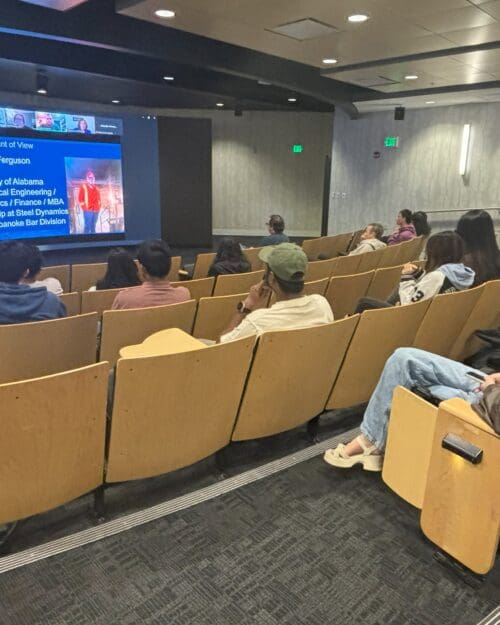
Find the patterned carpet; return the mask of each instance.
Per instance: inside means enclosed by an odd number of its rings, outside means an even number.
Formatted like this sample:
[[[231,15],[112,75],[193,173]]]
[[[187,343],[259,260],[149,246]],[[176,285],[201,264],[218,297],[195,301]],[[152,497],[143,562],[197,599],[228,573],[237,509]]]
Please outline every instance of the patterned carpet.
[[[499,566],[478,591],[432,559],[434,550],[418,530],[418,513],[387,490],[379,476],[356,470],[343,472],[329,467],[319,457],[214,500],[88,546],[0,576],[0,625],[205,625],[307,625],[475,625],[495,607],[500,596]]]

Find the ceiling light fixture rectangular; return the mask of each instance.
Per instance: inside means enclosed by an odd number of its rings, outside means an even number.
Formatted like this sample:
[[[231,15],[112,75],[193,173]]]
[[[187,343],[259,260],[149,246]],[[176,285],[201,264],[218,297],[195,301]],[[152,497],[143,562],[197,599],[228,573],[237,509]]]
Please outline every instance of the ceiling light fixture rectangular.
[[[327,36],[338,32],[338,29],[332,26],[311,18],[307,18],[281,25],[271,29],[267,29],[271,32],[289,37],[301,41]]]

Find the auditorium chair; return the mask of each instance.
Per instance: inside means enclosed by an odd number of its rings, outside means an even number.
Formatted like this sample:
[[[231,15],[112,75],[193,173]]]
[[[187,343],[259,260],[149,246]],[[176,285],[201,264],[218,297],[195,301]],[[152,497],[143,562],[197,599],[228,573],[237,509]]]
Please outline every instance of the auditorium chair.
[[[325,296],[330,281],[329,277],[313,281],[304,283],[304,289],[303,291],[304,295],[308,295],[317,294]],[[268,305],[269,307],[275,304],[277,301],[275,293],[273,291],[269,300]]]
[[[370,252],[367,252],[354,257],[359,258],[359,264],[356,271],[360,273],[373,270],[378,268],[382,266],[382,260],[383,256],[387,249],[388,248],[384,248]]]
[[[403,254],[402,250],[407,243],[400,243],[393,245],[389,245],[381,249],[380,259],[378,263],[377,268],[383,268],[392,267],[403,264],[399,259],[403,257],[406,254]]]
[[[87,314],[45,321],[8,325],[0,325],[0,384],[49,375],[96,363],[97,323],[97,313]]]
[[[253,352],[255,336],[203,348],[195,351],[157,356],[118,359],[110,435],[106,482],[118,482],[155,476],[187,466],[206,458],[226,446],[230,439]]]
[[[38,280],[42,280],[49,277],[56,278],[61,284],[64,293],[69,292],[70,288],[70,265],[60,265],[54,266],[42,267],[41,271],[37,277]]]
[[[173,256],[171,259],[171,268],[167,276],[167,280],[171,282],[179,280],[179,271],[181,268],[182,260],[181,256]]]
[[[326,259],[332,259],[342,254],[346,254],[349,245],[353,237],[353,232],[338,234],[321,237],[321,241],[319,258]]]
[[[309,261],[317,261],[321,252],[322,237],[319,237],[311,239],[305,239],[302,243],[302,248],[307,256]]]
[[[199,302],[193,332],[194,337],[214,340],[218,340],[222,332],[227,329],[231,320],[235,315],[237,304],[242,301],[247,297],[248,293],[201,298]]]
[[[251,287],[259,283],[262,279],[264,274],[264,270],[262,270],[252,272],[239,274],[226,274],[217,276],[213,293],[214,296],[228,295],[249,292]]]
[[[318,416],[323,411],[326,400],[340,368],[342,361],[359,319],[358,315],[328,324],[300,329],[265,332],[259,339],[242,400],[232,438],[235,441],[259,438],[279,433],[299,426]]]
[[[337,276],[352,275],[356,273],[362,273],[359,269],[361,259],[363,255],[356,255],[352,256],[344,256],[333,259],[332,264],[332,276]]]
[[[191,299],[193,299],[197,301],[203,297],[210,297],[213,291],[215,282],[215,277],[211,277],[207,278],[195,279],[192,280],[176,282],[171,282],[172,286],[177,287],[181,286],[187,288],[190,292]]]
[[[307,268],[305,275],[305,281],[310,282],[318,280],[325,278],[329,278],[332,274],[333,269],[335,265],[334,259],[330,259],[328,260],[322,260],[310,262],[308,263]]]
[[[213,252],[208,253],[203,253],[196,256],[193,272],[192,279],[206,278],[208,275],[208,271],[215,258],[216,254]]]
[[[117,295],[122,289],[104,289],[106,290],[86,291],[81,292],[81,309],[82,313],[97,312],[100,318],[105,310],[111,310],[113,302]]]
[[[58,296],[59,298],[65,305],[68,317],[78,315],[81,313],[81,294],[78,292],[71,292],[67,293],[63,293]]]
[[[252,248],[244,249],[243,252],[244,255],[250,264],[251,266],[251,271],[257,271],[263,269],[263,263],[258,256],[259,252],[263,249],[261,246],[257,248]]]
[[[474,336],[474,332],[479,329],[492,329],[500,326],[500,280],[497,280],[488,282],[483,285],[483,290],[477,302],[463,326],[450,352],[450,358],[457,360],[463,360],[478,351],[484,344],[481,340]]]
[[[353,275],[335,276],[331,278],[325,295],[331,306],[335,319],[340,319],[347,315],[352,315],[360,298],[365,296],[368,289],[373,278],[374,271],[370,271]]]
[[[86,264],[76,264],[72,265],[71,276],[71,290],[80,292],[88,290],[90,287],[95,286],[98,280],[104,277],[107,269],[107,263],[88,263]]]
[[[347,248],[346,253],[348,254],[352,251],[358,246],[361,241],[361,235],[363,234],[364,230],[363,228],[352,233],[352,237]]]
[[[396,265],[398,266],[380,268],[376,269],[373,279],[369,286],[366,296],[385,301],[399,286],[403,265]]]
[[[396,348],[412,346],[420,324],[430,304],[430,300],[425,300],[418,303],[363,312],[355,333],[347,351],[342,367],[326,405],[327,410],[344,408],[364,403],[368,401],[377,383],[386,361]]]
[[[411,262],[418,260],[423,246],[424,241],[424,237],[420,236],[399,245],[399,254],[397,258],[397,264],[403,264]]]
[[[421,527],[427,538],[466,567],[478,574],[485,574],[492,570],[499,545],[500,515],[500,436],[476,414],[467,402],[458,398],[442,402],[439,407],[435,426],[421,516]],[[478,452],[482,453],[478,463],[473,463],[473,456]],[[467,444],[473,445],[476,449],[468,451]]]
[[[134,345],[142,342],[147,336],[166,328],[179,328],[190,334],[192,330],[197,304],[195,300],[190,300],[185,302],[161,306],[137,309],[103,311],[100,351],[100,360],[109,362],[112,367],[116,364],[120,349],[127,345]]]
[[[0,524],[13,522],[57,507],[97,488],[103,481],[106,423],[106,410],[108,379],[108,363],[102,363],[64,372],[8,384],[0,384],[0,426],[2,433],[0,440],[0,471],[2,486],[0,490]]]
[[[483,285],[472,289],[459,292],[438,295],[433,298],[416,334],[413,346],[417,348],[435,353],[448,358],[461,329],[466,322],[479,299],[483,291]]]

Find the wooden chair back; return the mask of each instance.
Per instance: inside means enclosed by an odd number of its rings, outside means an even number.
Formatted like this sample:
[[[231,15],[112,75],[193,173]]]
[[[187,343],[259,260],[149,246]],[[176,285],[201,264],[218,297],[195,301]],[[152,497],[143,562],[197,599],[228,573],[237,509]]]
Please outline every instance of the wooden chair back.
[[[49,277],[56,278],[61,284],[64,293],[70,292],[70,275],[71,269],[70,265],[59,265],[57,266],[46,266],[41,269],[38,279],[42,280]]]
[[[484,344],[481,340],[474,336],[474,332],[479,329],[492,329],[500,326],[500,279],[483,284],[483,290],[479,298],[460,331],[453,346],[450,351],[450,358],[456,360],[463,360],[478,351]]]
[[[192,299],[197,301],[204,297],[209,297],[212,295],[215,283],[215,277],[211,277],[207,278],[195,279],[192,280],[176,282],[172,282],[172,286],[177,287],[182,286],[188,289]]]
[[[332,259],[340,255],[346,253],[353,236],[352,232],[351,232],[321,237],[320,254],[319,256],[324,259]]]
[[[334,258],[327,260],[323,260],[308,262],[305,278],[305,282],[311,282],[325,278],[329,278],[332,274],[335,265]]]
[[[325,278],[312,281],[304,283],[304,293],[307,295],[317,294],[325,296],[330,280],[327,276]]]
[[[311,239],[305,239],[302,243],[302,248],[304,252],[305,252],[307,256],[309,261],[317,261],[321,252],[322,238],[324,237],[318,237]]]
[[[261,281],[264,274],[264,270],[262,270],[252,272],[239,274],[227,274],[217,276],[216,282],[213,292],[214,296],[228,295],[242,293],[247,293],[253,285],[257,284]]]
[[[208,271],[215,258],[216,254],[215,252],[206,253],[198,254],[195,261],[192,278],[195,279],[206,278],[208,275]]]
[[[80,292],[72,292],[68,293],[63,293],[57,297],[65,304],[68,317],[78,315],[81,313],[81,296]]]
[[[398,264],[404,264],[418,259],[422,248],[423,241],[423,237],[421,236],[413,239],[409,241],[402,243],[399,248]]]
[[[218,340],[223,331],[227,329],[231,320],[235,313],[237,304],[245,299],[247,295],[247,293],[231,295],[201,298],[199,302],[193,332],[194,337],[214,340]]]
[[[413,345],[416,333],[431,301],[425,300],[415,304],[367,311],[363,312],[355,333],[348,350],[340,372],[327,403],[326,408],[331,409],[343,408],[361,404],[369,400],[387,360],[397,348]]]
[[[97,488],[103,481],[105,444],[108,371],[107,362],[44,377],[0,385],[0,403],[2,410],[0,421],[2,432],[0,439],[0,473],[2,477],[2,487],[0,491],[0,524],[19,520],[59,506]]]
[[[379,268],[375,270],[375,274],[366,294],[366,296],[381,300],[386,301],[393,291],[398,288],[399,284],[403,265],[397,265],[399,266]]]
[[[95,313],[46,321],[9,325],[0,325],[0,383],[6,383],[49,375],[89,365],[96,362],[97,328],[97,316]]]
[[[178,281],[179,279],[179,271],[181,267],[182,261],[182,256],[173,256],[171,259],[171,268],[166,278],[171,282]]]
[[[361,236],[364,231],[364,229],[360,229],[360,230],[355,231],[352,235],[350,242],[347,248],[346,252],[349,253],[355,249],[357,247],[361,240]]]
[[[403,387],[397,387],[394,392],[391,405],[391,409],[382,475],[383,482],[400,497],[417,508],[422,508],[430,460],[438,409],[432,404]]]
[[[365,296],[372,280],[375,271],[370,271],[353,275],[339,276],[335,276],[330,279],[325,296],[329,302],[333,312],[335,319],[340,319],[347,315],[352,315],[360,298]]]
[[[377,268],[385,268],[403,264],[398,259],[403,256],[402,251],[401,253],[402,246],[407,245],[406,243],[401,243],[399,244],[387,246],[383,248]]]
[[[438,295],[433,298],[417,332],[413,346],[448,358],[451,351],[463,326],[469,317],[474,307],[482,294],[483,285],[475,288],[460,292]]]
[[[257,271],[263,269],[263,263],[258,256],[259,252],[261,251],[262,247],[256,248],[250,248],[243,250],[243,254],[251,265],[251,271]]]
[[[362,273],[359,269],[360,263],[363,255],[355,255],[353,256],[348,256],[338,257],[332,260],[332,269],[331,276],[335,276],[352,275],[356,273]],[[377,252],[371,252],[374,254]]]
[[[88,290],[91,287],[95,285],[98,280],[104,277],[107,269],[107,263],[88,263],[86,264],[78,264],[72,265],[71,278],[71,290],[81,292]]]
[[[196,308],[196,300],[190,300],[182,303],[140,309],[114,310],[104,311],[102,317],[102,324],[100,354],[100,360],[109,362],[111,366],[115,366],[121,348],[128,345],[134,345],[142,342],[145,338],[154,333],[167,328],[179,328],[190,334],[192,330]]]
[[[267,436],[295,428],[321,413],[359,319],[359,315],[347,319],[314,327],[265,333],[260,337],[237,418],[232,440],[246,440]]]
[[[105,289],[107,290],[83,291],[81,295],[81,305],[82,313],[97,312],[100,318],[105,310],[111,310],[115,298],[122,289]]]
[[[114,482],[155,476],[187,466],[211,455],[229,443],[250,363],[255,341],[254,336],[189,352],[150,357],[119,359],[117,366],[106,481]]]
[[[361,254],[354,257],[359,259],[359,264],[356,271],[360,273],[373,270],[378,268],[381,264],[383,256],[387,248],[382,248],[374,251]]]
[[[499,547],[500,527],[500,437],[474,412],[469,404],[461,399],[451,399],[440,404],[433,438],[430,461],[421,517],[421,528],[428,539],[475,573],[485,575],[493,568]],[[473,464],[450,450],[443,448],[443,439],[451,434],[483,451],[480,463]]]

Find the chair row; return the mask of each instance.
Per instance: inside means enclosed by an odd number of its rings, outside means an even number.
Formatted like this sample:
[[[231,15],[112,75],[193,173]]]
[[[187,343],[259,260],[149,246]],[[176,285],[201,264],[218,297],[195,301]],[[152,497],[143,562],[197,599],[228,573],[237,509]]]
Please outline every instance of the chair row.
[[[304,240],[302,244],[303,249],[310,261],[315,261],[319,259],[332,259],[338,256],[346,254],[353,249],[359,242],[363,229],[358,231],[325,236]]]

